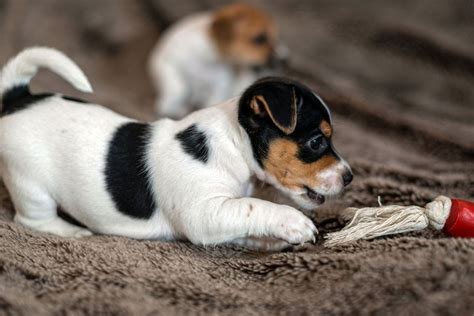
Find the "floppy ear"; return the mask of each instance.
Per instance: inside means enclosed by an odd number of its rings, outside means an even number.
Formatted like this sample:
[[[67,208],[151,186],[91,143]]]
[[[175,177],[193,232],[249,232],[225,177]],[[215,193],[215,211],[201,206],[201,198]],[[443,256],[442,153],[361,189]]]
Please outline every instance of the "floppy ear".
[[[268,115],[276,126],[287,135],[292,133],[295,129],[297,121],[297,110],[295,89],[285,85],[267,85],[267,87],[262,89],[254,95],[250,102],[250,106],[252,110],[256,115],[263,116]]]
[[[233,40],[237,29],[244,23],[246,23],[247,15],[255,10],[252,6],[237,3],[223,7],[223,8],[214,12],[210,28],[210,36],[220,50],[224,52],[229,49],[229,45]]]
[[[211,31],[211,35],[217,43],[219,47],[220,46],[230,41],[232,34],[233,29],[232,28],[232,22],[231,18],[225,15],[217,15],[212,22],[210,30]]]

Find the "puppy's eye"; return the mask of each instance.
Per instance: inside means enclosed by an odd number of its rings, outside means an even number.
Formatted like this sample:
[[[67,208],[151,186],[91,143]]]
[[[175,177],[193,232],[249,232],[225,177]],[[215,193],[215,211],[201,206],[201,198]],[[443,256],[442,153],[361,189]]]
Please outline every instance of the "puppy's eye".
[[[311,139],[308,143],[309,147],[314,151],[319,151],[323,149],[325,145],[324,138],[320,135]]]
[[[256,36],[252,38],[252,42],[257,45],[263,45],[267,43],[268,41],[268,37],[266,33],[261,33]]]

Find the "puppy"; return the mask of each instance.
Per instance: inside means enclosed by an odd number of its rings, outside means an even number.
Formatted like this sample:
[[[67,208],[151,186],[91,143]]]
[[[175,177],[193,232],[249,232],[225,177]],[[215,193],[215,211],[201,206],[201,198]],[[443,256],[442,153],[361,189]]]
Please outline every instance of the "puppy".
[[[162,38],[153,51],[149,63],[150,73],[159,96],[155,107],[158,115],[167,117],[180,118],[191,111],[193,107],[204,107],[217,104],[239,94],[259,77],[269,73],[272,66],[283,63],[287,56],[287,49],[283,46],[278,44],[278,37],[275,25],[269,16],[263,12],[251,6],[242,4],[232,4],[212,13],[199,14],[191,16],[177,23],[169,30],[163,34]]]
[[[261,249],[276,250],[292,244],[299,244],[313,240],[317,231],[312,221],[297,209],[250,197],[250,180],[253,175],[270,183],[290,197],[303,208],[312,209],[323,203],[326,195],[338,194],[352,179],[351,169],[335,150],[331,142],[332,130],[330,112],[322,100],[304,85],[288,79],[276,78],[262,79],[248,88],[241,97],[195,112],[179,121],[164,119],[148,124],[129,119],[100,106],[57,94],[31,94],[27,85],[39,67],[45,67],[60,75],[81,91],[92,92],[91,86],[81,70],[61,52],[47,48],[32,48],[24,51],[5,65],[0,81],[3,108],[0,123],[0,173],[9,192],[16,210],[15,221],[36,230],[68,237],[88,236],[94,233],[126,236],[131,238],[172,240],[187,239],[196,244],[209,245],[232,242]],[[81,228],[63,220],[57,214],[57,206],[88,228]],[[273,244],[262,240],[272,238]]]

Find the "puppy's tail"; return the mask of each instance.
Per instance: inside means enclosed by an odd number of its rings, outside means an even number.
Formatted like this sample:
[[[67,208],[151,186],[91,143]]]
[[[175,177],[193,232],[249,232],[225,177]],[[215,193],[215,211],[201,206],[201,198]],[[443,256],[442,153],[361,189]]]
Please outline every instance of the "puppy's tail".
[[[93,92],[92,88],[88,80],[80,68],[70,59],[58,50],[44,47],[32,47],[24,50],[7,62],[0,74],[0,96],[5,97],[6,94],[16,88],[26,88],[29,94],[28,84],[37,72],[39,68],[45,68],[50,70],[62,77],[78,90],[85,92]]]

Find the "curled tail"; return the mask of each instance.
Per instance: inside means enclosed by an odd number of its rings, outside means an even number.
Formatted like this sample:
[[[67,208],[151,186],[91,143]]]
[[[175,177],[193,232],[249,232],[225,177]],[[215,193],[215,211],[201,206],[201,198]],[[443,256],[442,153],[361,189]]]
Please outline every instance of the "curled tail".
[[[0,74],[0,94],[3,104],[2,113],[12,112],[13,108],[17,102],[24,103],[25,99],[31,100],[31,98],[35,99],[35,96],[30,93],[28,85],[31,80],[37,72],[39,68],[44,68],[48,69],[62,77],[78,90],[85,92],[92,92],[92,88],[87,78],[78,66],[70,59],[58,50],[44,47],[36,47],[26,49],[7,62]]]

